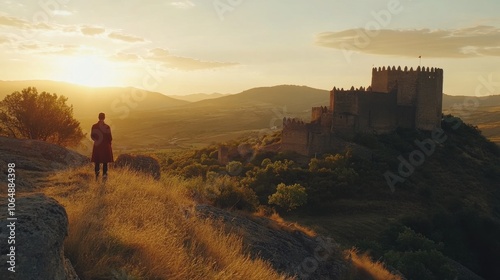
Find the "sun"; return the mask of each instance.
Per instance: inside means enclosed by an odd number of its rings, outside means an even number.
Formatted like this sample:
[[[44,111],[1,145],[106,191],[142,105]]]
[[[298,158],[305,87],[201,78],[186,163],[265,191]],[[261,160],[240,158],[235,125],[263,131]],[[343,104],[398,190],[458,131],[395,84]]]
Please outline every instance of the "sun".
[[[60,59],[60,72],[57,78],[60,80],[82,85],[95,87],[100,86],[109,86],[121,84],[118,76],[116,65],[99,55],[81,55],[77,56],[73,56]]]

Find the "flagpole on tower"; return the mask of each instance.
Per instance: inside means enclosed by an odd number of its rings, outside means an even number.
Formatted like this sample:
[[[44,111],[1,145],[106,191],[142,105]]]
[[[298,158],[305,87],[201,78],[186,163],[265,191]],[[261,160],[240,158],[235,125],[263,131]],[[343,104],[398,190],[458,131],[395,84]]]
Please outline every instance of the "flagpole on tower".
[[[421,56],[419,56],[419,66],[421,66]]]

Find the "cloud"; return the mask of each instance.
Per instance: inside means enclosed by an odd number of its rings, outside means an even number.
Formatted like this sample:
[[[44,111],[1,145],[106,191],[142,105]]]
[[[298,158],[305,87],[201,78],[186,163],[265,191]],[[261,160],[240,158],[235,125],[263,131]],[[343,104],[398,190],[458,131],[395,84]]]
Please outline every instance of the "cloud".
[[[29,27],[29,22],[25,21],[25,20],[13,17],[2,15],[0,15],[0,25],[13,27],[22,28],[26,28],[28,25]]]
[[[130,62],[151,61],[156,63],[160,63],[163,67],[180,70],[187,71],[209,69],[232,66],[237,65],[237,63],[220,62],[210,61],[204,61],[193,58],[177,56],[171,54],[168,50],[160,48],[156,48],[148,51],[146,55],[142,56],[137,54],[120,52],[110,56],[111,60],[122,62]]]
[[[45,42],[37,41],[28,41],[20,42],[16,44],[16,51],[23,52],[32,54],[45,55],[69,55],[86,54],[91,52],[90,48],[79,45],[73,44],[56,44]]]
[[[4,26],[17,28],[22,29],[53,29],[52,27],[45,23],[38,23],[36,24],[23,19],[9,16],[5,15],[0,15],[0,26]]]
[[[114,31],[114,32],[109,33],[108,36],[109,38],[122,41],[131,43],[146,42],[146,40],[145,39],[134,35],[126,34],[119,32]]]
[[[73,15],[73,12],[66,10],[56,10],[52,11],[52,14],[56,16],[69,16]]]
[[[66,25],[50,23],[36,23],[25,20],[21,18],[13,17],[5,15],[0,15],[0,26],[5,26],[14,28],[18,29],[29,30],[44,30],[57,31],[63,33],[79,33],[85,36],[93,36],[102,34],[107,33],[107,37],[111,39],[126,42],[133,43],[148,42],[144,38],[130,34],[125,34],[120,31],[111,29],[107,29],[103,27],[86,25]]]
[[[0,35],[0,45],[2,45],[2,44],[10,42],[10,39],[8,37],[1,34]]]
[[[198,70],[225,67],[237,65],[237,63],[220,62],[210,61],[204,61],[192,58],[171,55],[169,51],[165,49],[160,48],[156,48],[149,51],[147,58],[161,63],[168,68],[172,68],[189,71],[190,70]]]
[[[192,1],[188,0],[183,0],[185,1],[176,1],[170,2],[170,5],[180,9],[189,9],[195,7],[195,5]]]
[[[112,60],[122,62],[134,62],[139,61],[140,57],[139,55],[131,53],[126,53],[120,52],[110,56],[111,61]]]
[[[432,30],[428,29],[408,30],[392,30],[384,29],[380,30],[352,29],[334,32],[324,32],[316,35],[316,44],[320,46],[337,49],[345,51],[356,51],[371,54],[416,57],[420,55],[428,57],[452,57],[457,58],[464,57],[493,56],[500,56],[500,28],[492,26],[477,26],[473,27],[450,30]]]
[[[105,28],[93,26],[81,26],[80,28],[80,32],[84,35],[88,36],[92,36],[102,34],[106,31]]]

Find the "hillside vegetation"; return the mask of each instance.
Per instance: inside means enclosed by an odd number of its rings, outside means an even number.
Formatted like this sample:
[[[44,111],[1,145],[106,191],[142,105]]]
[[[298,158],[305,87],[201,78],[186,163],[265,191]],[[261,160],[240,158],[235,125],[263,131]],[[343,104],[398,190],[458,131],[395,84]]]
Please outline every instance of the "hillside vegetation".
[[[453,279],[461,275],[467,279],[498,279],[500,272],[496,261],[500,259],[500,185],[500,153],[498,147],[484,137],[476,127],[464,123],[458,118],[447,116],[442,123],[442,141],[433,143],[431,132],[408,130],[401,130],[385,135],[358,135],[351,140],[371,151],[369,156],[357,157],[355,151],[338,154],[318,155],[314,158],[305,158],[292,153],[273,152],[268,148],[280,143],[280,134],[264,136],[258,139],[252,138],[226,143],[230,159],[228,165],[219,163],[217,146],[212,146],[182,155],[164,158],[165,172],[194,178],[199,177],[208,180],[222,176],[233,178],[233,183],[226,186],[220,193],[223,199],[216,197],[212,200],[217,206],[245,209],[270,206],[270,199],[280,184],[304,186],[308,201],[297,210],[289,214],[286,208],[277,208],[285,218],[308,226],[320,233],[331,235],[345,245],[355,246],[398,270],[410,279]],[[415,158],[417,151],[423,156]],[[385,176],[389,172],[393,173],[392,177]],[[418,162],[413,164],[403,162]]]
[[[234,234],[226,234],[218,222],[200,218],[192,213],[193,201],[187,198],[183,186],[188,183],[176,178],[170,178],[162,183],[126,170],[112,172],[112,176],[105,185],[94,182],[88,167],[76,170],[61,172],[51,177],[48,184],[56,182],[56,186],[45,189],[45,193],[56,198],[65,207],[69,217],[70,231],[65,243],[65,249],[81,279],[286,279],[286,277],[275,272],[269,264],[259,259],[253,259],[243,251],[241,238]]]
[[[391,279],[397,280],[402,279],[387,270],[384,265],[352,250],[343,252],[337,245],[333,247],[319,247],[312,242],[315,233],[296,225],[287,224],[275,213],[270,220],[259,215],[231,213],[221,210],[205,212],[212,206],[201,205],[196,201],[196,190],[208,188],[219,188],[217,184],[167,175],[159,181],[126,169],[114,169],[106,183],[96,182],[89,171],[89,165],[75,169],[61,171],[50,176],[40,185],[44,193],[57,199],[65,208],[69,218],[70,229],[65,244],[65,251],[81,279],[284,279],[304,279],[310,276],[331,279],[372,279],[376,280]],[[290,262],[299,269],[290,271],[275,265],[281,263],[289,266]],[[278,250],[282,256],[276,259],[267,254]],[[307,250],[304,255],[297,255],[297,245]],[[310,267],[307,259],[315,261],[315,266]],[[290,259],[298,256],[300,262]],[[300,235],[309,237],[295,239]]]

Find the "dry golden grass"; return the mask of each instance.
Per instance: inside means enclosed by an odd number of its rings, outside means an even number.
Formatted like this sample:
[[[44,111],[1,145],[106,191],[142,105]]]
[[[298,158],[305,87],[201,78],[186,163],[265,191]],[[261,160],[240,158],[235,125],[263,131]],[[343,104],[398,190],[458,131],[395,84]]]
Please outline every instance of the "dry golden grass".
[[[345,252],[347,260],[351,262],[353,266],[353,270],[351,272],[351,279],[358,279],[381,280],[403,280],[400,276],[395,275],[390,272],[385,268],[384,264],[378,261],[374,262],[366,253],[361,254],[355,249],[350,249]]]
[[[270,226],[274,226],[279,229],[283,229],[289,231],[299,231],[310,237],[314,237],[317,236],[316,232],[312,229],[301,225],[295,222],[288,222],[283,219],[277,212],[273,211],[269,211],[263,207],[259,207],[253,215],[257,217],[265,217],[275,222],[276,224],[269,223]]]
[[[45,193],[56,198],[65,207],[68,214],[70,227],[65,243],[65,251],[82,279],[286,279],[283,275],[278,274],[269,264],[260,259],[253,259],[243,252],[242,240],[238,236],[224,233],[222,225],[210,220],[204,220],[193,214],[194,203],[185,192],[187,181],[176,177],[165,178],[159,182],[128,170],[111,170],[109,180],[104,184],[96,182],[91,174],[92,167],[88,167],[62,172],[51,177],[50,182],[55,186],[46,188]]]

